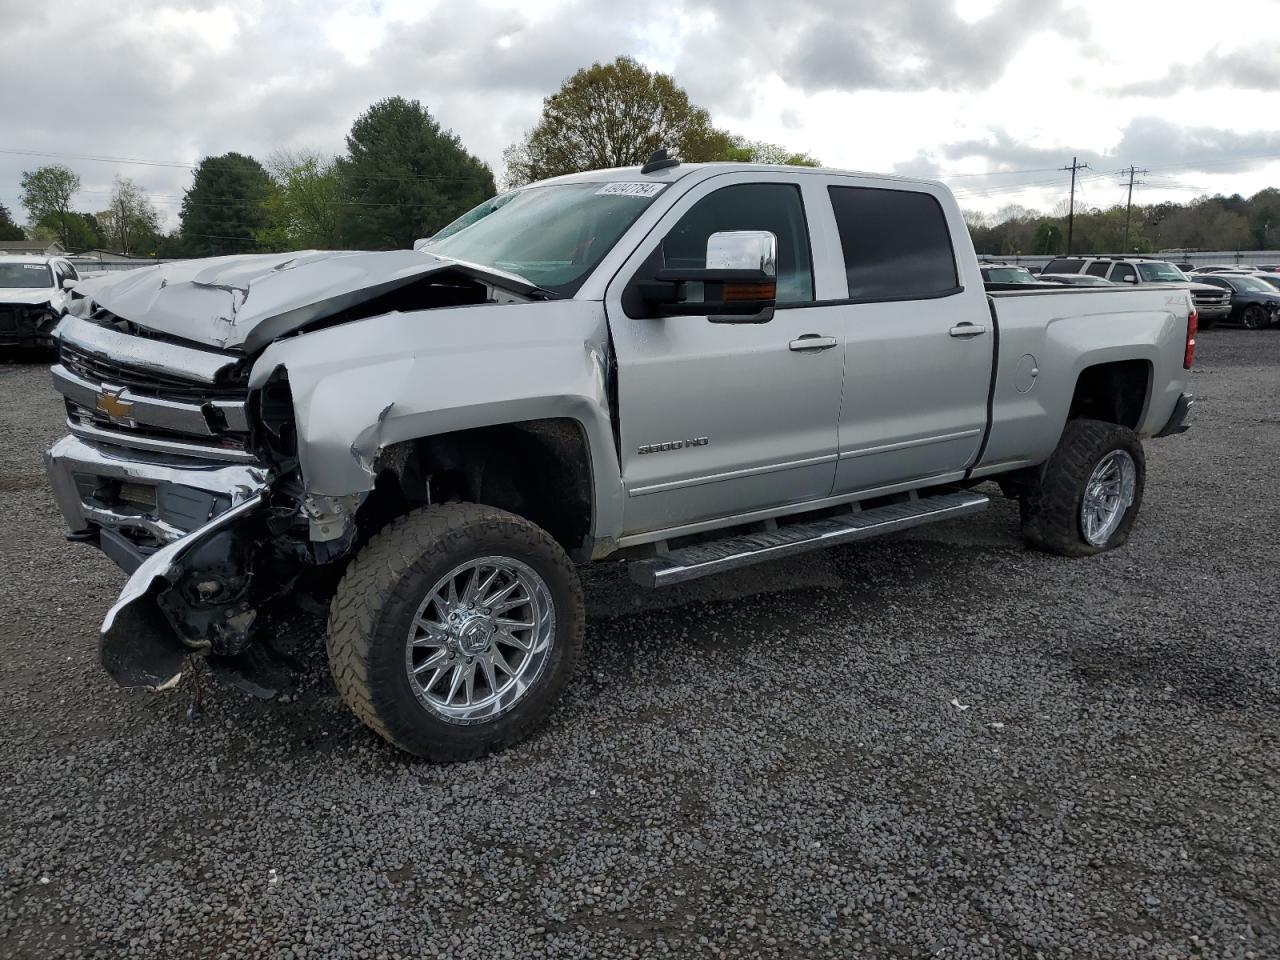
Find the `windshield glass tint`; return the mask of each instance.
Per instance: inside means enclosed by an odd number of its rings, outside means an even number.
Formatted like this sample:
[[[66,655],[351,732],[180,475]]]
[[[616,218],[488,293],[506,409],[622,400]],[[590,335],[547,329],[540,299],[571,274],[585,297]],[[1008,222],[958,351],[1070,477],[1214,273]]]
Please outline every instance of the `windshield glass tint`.
[[[36,288],[53,287],[52,273],[47,265],[42,264],[22,263],[0,263],[0,288]]]
[[[1170,263],[1138,263],[1137,267],[1142,280],[1150,282],[1185,282],[1188,278]]]
[[[989,283],[1037,283],[1036,277],[1024,268],[1016,267],[1005,267],[1003,268],[988,268],[985,272]]]
[[[1254,277],[1233,277],[1230,281],[1236,289],[1251,292],[1274,293],[1274,289],[1264,281]]]
[[[569,297],[584,283],[589,273],[660,192],[663,185],[650,182],[633,184],[592,182],[531,187],[500,195],[474,208],[431,238],[421,249],[432,254],[494,268],[519,275],[534,284]]]

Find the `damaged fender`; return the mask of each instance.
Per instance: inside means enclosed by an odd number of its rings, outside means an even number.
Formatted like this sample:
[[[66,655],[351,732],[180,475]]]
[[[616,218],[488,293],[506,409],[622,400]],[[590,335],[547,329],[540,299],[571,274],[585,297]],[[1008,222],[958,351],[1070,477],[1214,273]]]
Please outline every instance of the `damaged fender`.
[[[259,388],[281,367],[287,372],[294,404],[301,475],[315,515],[332,524],[337,515],[323,508],[326,503],[363,494],[373,488],[380,452],[397,443],[468,429],[547,418],[572,419],[582,426],[592,461],[594,537],[608,537],[620,530],[624,498],[610,420],[607,387],[607,327],[599,302],[563,301],[475,305],[395,312],[278,341],[265,350],[250,375],[250,388]],[[312,540],[332,535],[313,529]]]
[[[261,507],[265,494],[260,493],[219,515],[208,523],[149,556],[131,576],[102,623],[99,641],[100,662],[115,681],[125,688],[141,687],[157,691],[173,688],[180,679],[183,660],[191,653],[207,649],[205,642],[179,636],[157,603],[157,596],[177,583],[183,572],[181,559],[194,548]]]

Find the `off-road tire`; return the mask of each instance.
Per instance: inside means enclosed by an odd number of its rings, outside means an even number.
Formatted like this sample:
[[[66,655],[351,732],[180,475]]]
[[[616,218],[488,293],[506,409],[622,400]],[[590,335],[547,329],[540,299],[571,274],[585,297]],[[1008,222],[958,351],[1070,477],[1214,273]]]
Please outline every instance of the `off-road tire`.
[[[362,722],[397,747],[415,755],[443,762],[468,760],[507,747],[527,736],[547,719],[571,677],[581,650],[584,619],[582,592],[576,570],[562,548],[542,528],[506,511],[478,504],[452,503],[419,509],[392,522],[363,547],[348,567],[331,604],[327,636],[328,659],[335,683],[345,702]],[[470,559],[497,554],[513,557],[531,566],[547,583],[556,612],[555,642],[545,667],[533,687],[506,711],[491,720],[467,725],[454,724],[433,715],[416,699],[405,669],[405,649],[409,626],[427,591],[447,572]]]
[[[1057,448],[1032,482],[1023,487],[1021,498],[1021,525],[1024,542],[1034,549],[1071,557],[1089,556],[1119,547],[1125,542],[1141,506],[1145,479],[1145,461],[1141,441],[1133,431],[1117,424],[1088,419],[1076,419],[1067,422]],[[1085,540],[1081,526],[1080,511],[1087,481],[1100,461],[1113,450],[1125,450],[1133,459],[1137,471],[1134,498],[1114,533],[1102,545],[1092,545]]]

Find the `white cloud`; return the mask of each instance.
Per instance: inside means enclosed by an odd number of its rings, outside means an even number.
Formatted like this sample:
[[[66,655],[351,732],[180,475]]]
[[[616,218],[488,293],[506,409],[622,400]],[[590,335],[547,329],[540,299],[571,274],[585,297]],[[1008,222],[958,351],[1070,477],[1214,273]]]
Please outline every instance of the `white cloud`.
[[[626,53],[674,76],[722,127],[814,154],[830,165],[875,170],[909,169],[942,176],[1065,165],[1078,152],[1096,164],[1084,186],[1090,201],[1106,202],[1117,194],[1112,171],[1130,163],[1155,168],[1144,196],[1182,198],[1207,190],[1250,193],[1277,181],[1279,120],[1269,102],[1274,62],[1258,56],[1257,40],[1275,23],[1274,0],[1240,0],[1206,15],[1200,3],[1127,4],[1094,0],[776,0],[675,0],[659,8],[575,0],[472,0],[468,3],[414,0],[119,0],[108,7],[86,0],[47,4],[0,0],[0,148],[194,163],[203,154],[235,150],[266,158],[274,149],[305,146],[338,153],[354,117],[378,98],[396,94],[419,99],[478,156],[498,168],[503,148],[536,121],[542,99],[578,67]],[[133,177],[151,191],[172,226],[190,168],[66,160],[84,179],[81,209],[101,209],[116,171]],[[1065,190],[1065,175],[1038,173],[953,179],[970,205],[992,209],[1012,199],[1049,207]],[[18,216],[18,176],[46,160],[0,153],[0,200]],[[50,65],[32,85],[33,65]],[[1230,164],[1250,151],[1261,159]]]

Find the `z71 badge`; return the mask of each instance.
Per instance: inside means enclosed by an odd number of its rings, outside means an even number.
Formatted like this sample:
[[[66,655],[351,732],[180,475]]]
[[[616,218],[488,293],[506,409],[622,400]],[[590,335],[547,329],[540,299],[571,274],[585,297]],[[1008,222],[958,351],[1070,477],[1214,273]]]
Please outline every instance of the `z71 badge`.
[[[699,437],[688,439],[671,441],[654,444],[642,445],[638,447],[638,454],[648,454],[676,450],[689,447],[704,446],[709,444],[709,437]]]

